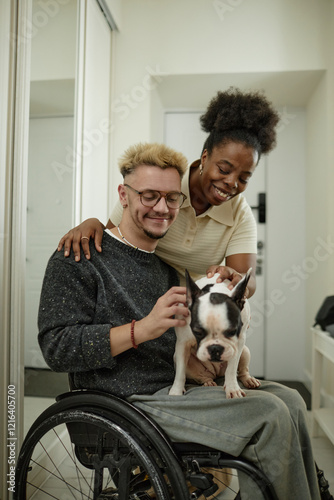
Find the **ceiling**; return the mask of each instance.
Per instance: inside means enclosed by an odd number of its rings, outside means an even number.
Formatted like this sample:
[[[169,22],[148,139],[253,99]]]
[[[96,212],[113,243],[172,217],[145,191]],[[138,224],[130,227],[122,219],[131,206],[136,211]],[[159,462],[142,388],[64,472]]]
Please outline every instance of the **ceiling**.
[[[277,107],[292,106],[305,107],[318,84],[325,74],[325,70],[316,70],[314,71],[302,71],[255,73],[216,74],[166,75],[157,77],[157,89],[162,105],[166,109],[205,109],[208,103],[218,90],[223,90],[235,85],[242,90],[263,90],[268,98]]]
[[[275,107],[305,107],[317,86],[325,74],[324,70],[308,71],[275,72],[261,73],[209,74],[171,75],[162,76],[157,74],[157,91],[163,108],[167,110],[202,110],[206,108],[208,103],[218,90],[223,90],[235,85],[243,90],[263,90],[270,101],[272,101]],[[30,117],[74,115],[75,80],[70,78],[65,80],[31,81]]]

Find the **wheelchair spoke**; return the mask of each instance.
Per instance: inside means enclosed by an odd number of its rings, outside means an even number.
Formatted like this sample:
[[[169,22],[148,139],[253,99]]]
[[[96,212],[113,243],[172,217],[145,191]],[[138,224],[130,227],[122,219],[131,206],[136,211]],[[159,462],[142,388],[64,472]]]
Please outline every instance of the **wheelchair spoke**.
[[[78,482],[80,483],[79,474],[83,480],[87,485],[89,487],[88,483],[82,472],[78,469],[76,462],[73,457],[74,457],[74,453],[72,444],[70,442],[71,448],[71,453],[68,449],[66,445],[59,432],[53,429],[54,434],[66,453],[66,455],[70,460],[75,468],[76,473]],[[44,446],[40,443],[46,454],[57,471],[59,475],[58,479],[64,482],[68,488],[73,498],[76,496],[71,492],[71,488],[78,491],[82,494],[82,490],[80,487],[76,488],[72,486],[67,482],[50,455],[49,454]],[[53,474],[50,469],[48,472],[52,475],[56,477],[54,473]]]
[[[52,498],[58,500],[58,497],[57,497],[53,495],[49,492],[46,491],[41,488],[37,488],[38,492],[39,492],[45,496],[45,495],[50,498]],[[36,486],[31,484],[31,483],[28,482],[27,484],[34,487],[35,489],[36,487]],[[34,495],[35,497],[35,494]]]
[[[46,468],[36,462],[32,460],[32,463],[37,466],[44,470],[47,474],[51,476],[56,480],[61,481],[68,489],[71,493],[71,489],[78,492],[82,494],[82,489],[78,487],[78,488],[75,487],[67,481],[61,473],[57,475],[49,469]],[[27,483],[31,486],[36,487],[33,483]],[[73,498],[76,498],[74,494],[72,493]],[[82,498],[90,498],[86,496]],[[38,490],[42,491],[39,487]],[[91,491],[93,491],[92,488]],[[88,485],[87,481],[86,482]]]
[[[35,472],[38,468],[42,471],[44,471],[44,476],[49,478],[49,482],[53,480],[64,485],[70,494],[70,498],[77,498],[77,493],[81,493],[82,499],[89,498],[88,493],[84,495],[83,493],[83,489],[80,484],[82,480],[85,484],[85,487],[88,492],[92,492],[93,490],[82,471],[79,467],[74,454],[73,447],[70,451],[63,438],[65,428],[64,426],[58,430],[56,429],[52,429],[53,434],[56,441],[59,445],[56,454],[55,451],[55,443],[51,448],[51,454],[48,449],[51,438],[45,439],[45,444],[41,439],[38,443],[41,449],[35,448],[33,456],[31,459],[31,463],[35,468]],[[74,468],[74,481],[76,475],[76,480],[77,484],[69,479],[67,475],[67,470],[68,466]],[[61,454],[63,457],[62,462],[58,465],[53,457],[52,459],[52,454],[58,458]],[[34,456],[43,458],[37,461],[33,458]],[[66,468],[62,465],[66,460]],[[61,467],[65,469],[62,472]],[[36,471],[34,475],[38,474]],[[44,454],[40,451],[43,450]]]

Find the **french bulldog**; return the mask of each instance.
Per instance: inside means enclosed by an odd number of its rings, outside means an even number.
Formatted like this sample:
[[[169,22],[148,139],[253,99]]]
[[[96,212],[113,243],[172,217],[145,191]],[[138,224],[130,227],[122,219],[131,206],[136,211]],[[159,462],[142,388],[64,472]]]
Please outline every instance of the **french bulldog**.
[[[250,351],[245,345],[246,333],[250,319],[250,306],[244,296],[252,269],[249,269],[245,276],[231,291],[228,287],[229,281],[217,283],[217,274],[211,278],[202,278],[195,283],[186,270],[187,292],[187,303],[190,313],[187,319],[187,326],[175,328],[177,338],[174,359],[176,367],[176,373],[173,385],[169,392],[170,395],[177,396],[184,394],[186,380],[209,386],[215,386],[215,378],[225,375],[225,382],[224,387],[227,398],[240,398],[247,395],[238,383],[237,377],[247,389],[253,389],[260,386],[260,382],[249,374]]]

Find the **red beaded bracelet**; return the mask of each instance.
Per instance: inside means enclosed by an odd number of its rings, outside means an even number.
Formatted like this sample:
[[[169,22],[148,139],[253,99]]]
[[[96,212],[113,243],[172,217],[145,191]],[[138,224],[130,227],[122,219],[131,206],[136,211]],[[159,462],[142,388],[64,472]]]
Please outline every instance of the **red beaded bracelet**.
[[[135,343],[134,334],[134,327],[136,320],[132,320],[131,325],[131,340],[133,348],[137,349],[138,347],[139,346]]]

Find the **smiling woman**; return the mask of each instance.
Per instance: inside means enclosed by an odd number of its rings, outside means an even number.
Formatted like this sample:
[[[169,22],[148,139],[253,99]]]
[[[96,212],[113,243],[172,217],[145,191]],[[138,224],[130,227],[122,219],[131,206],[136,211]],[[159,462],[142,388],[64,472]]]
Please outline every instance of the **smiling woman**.
[[[200,122],[203,130],[209,134],[204,144],[199,169],[190,176],[190,190],[196,193],[196,199],[192,203],[197,215],[201,214],[212,205],[219,205],[233,198],[245,190],[248,182],[253,173],[262,153],[268,153],[276,144],[276,136],[275,127],[278,122],[278,115],[267,100],[259,93],[243,93],[239,90],[230,88],[228,92],[218,92],[216,97],[211,100],[205,114],[201,115]],[[198,176],[203,176],[201,180]]]
[[[258,162],[259,156],[258,152],[252,148],[240,143],[234,142],[229,142],[215,147],[210,155],[206,149],[202,153],[201,163],[198,170],[196,170],[190,178],[190,188],[193,183],[192,189],[197,195],[192,204],[195,210],[197,215],[204,213],[211,205],[216,206],[228,201],[242,192],[246,189],[248,181],[252,175]],[[197,179],[198,175],[203,176],[202,179]]]

